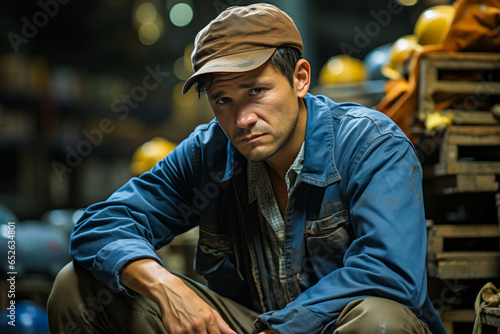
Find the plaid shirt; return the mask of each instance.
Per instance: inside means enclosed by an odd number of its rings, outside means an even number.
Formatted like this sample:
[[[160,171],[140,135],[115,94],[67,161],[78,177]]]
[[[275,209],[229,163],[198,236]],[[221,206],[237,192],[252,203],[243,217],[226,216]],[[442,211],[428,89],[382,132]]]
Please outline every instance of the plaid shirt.
[[[270,279],[270,292],[274,296],[276,307],[281,310],[291,301],[285,285],[286,271],[284,257],[284,226],[285,222],[282,217],[275,197],[273,189],[267,170],[266,165],[264,161],[248,161],[249,203],[253,203],[256,199],[258,204],[261,229],[263,232],[262,239],[267,269],[267,273]],[[287,172],[285,179],[287,187],[288,197],[290,197],[292,192],[296,185],[296,180],[302,169],[304,160],[304,146],[303,144],[297,156]]]

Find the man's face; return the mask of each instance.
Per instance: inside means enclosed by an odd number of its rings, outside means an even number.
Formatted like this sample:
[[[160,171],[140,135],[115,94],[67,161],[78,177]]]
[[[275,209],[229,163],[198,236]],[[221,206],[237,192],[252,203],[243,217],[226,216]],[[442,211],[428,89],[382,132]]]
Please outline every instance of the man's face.
[[[291,144],[294,133],[301,132],[297,128],[300,106],[297,91],[281,73],[268,62],[262,66],[251,71],[240,73],[224,73],[214,75],[212,83],[206,92],[215,117],[234,146],[249,160],[255,161],[268,159]]]

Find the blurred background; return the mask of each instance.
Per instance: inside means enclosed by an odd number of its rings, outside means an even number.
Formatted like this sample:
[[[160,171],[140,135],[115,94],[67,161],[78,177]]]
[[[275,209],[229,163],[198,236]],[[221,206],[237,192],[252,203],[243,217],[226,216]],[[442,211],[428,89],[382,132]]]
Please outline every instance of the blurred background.
[[[193,91],[182,97],[180,87],[191,72],[190,55],[196,33],[228,6],[255,3],[241,0],[92,0],[86,1],[50,0],[46,1],[19,1],[3,2],[0,6],[0,27],[3,36],[0,46],[0,201],[13,210],[20,219],[36,219],[52,208],[79,208],[105,198],[131,176],[130,165],[134,151],[142,144],[157,136],[178,144],[196,125],[210,120],[212,116],[204,97],[200,99]],[[333,56],[346,53],[360,61],[374,49],[413,32],[415,21],[424,8],[448,1],[426,0],[377,0],[325,1],[276,0],[268,2],[279,6],[292,16],[303,36],[305,47],[304,56],[312,63],[314,86],[318,86],[319,69]]]
[[[304,39],[304,56],[312,65],[312,92],[327,95],[337,102],[352,101],[374,108],[384,96],[387,79],[400,79],[398,64],[392,64],[396,42],[402,39],[401,52],[413,41],[403,38],[415,34],[417,21],[425,10],[435,6],[450,5],[452,0],[353,0],[349,1],[309,0],[244,1],[240,0],[18,0],[0,2],[0,188],[0,265],[1,269],[0,304],[2,309],[9,304],[11,284],[4,277],[7,271],[8,240],[16,230],[16,300],[28,302],[19,309],[34,325],[40,318],[39,333],[47,333],[43,310],[53,279],[60,268],[69,261],[68,249],[69,233],[86,206],[105,199],[131,177],[149,169],[190,133],[198,124],[210,121],[213,117],[205,96],[199,97],[192,89],[186,96],[180,93],[184,81],[192,72],[190,58],[196,33],[229,6],[265,2],[277,5],[294,19]],[[442,200],[426,200],[432,204],[428,219],[436,212],[441,223],[464,220],[486,213],[495,252],[492,256],[499,262],[496,205],[492,193],[498,191],[499,185],[487,179],[481,186],[487,186],[487,201],[476,195],[485,189],[476,187],[463,204],[450,195],[446,195],[457,207],[443,209]],[[435,306],[441,311],[457,306],[467,308],[448,314],[448,331],[456,323],[472,322],[474,318],[470,300],[484,281],[457,283],[455,274],[433,284]],[[193,271],[191,260],[197,237],[195,232],[160,252],[162,256],[169,256],[169,268],[201,280]],[[427,144],[432,144],[432,153],[426,153],[427,163],[435,163],[431,156],[437,154],[442,136],[427,137]],[[500,277],[497,262],[490,262],[490,272],[485,278]],[[447,26],[440,24],[427,26],[432,37]],[[473,215],[466,203],[474,203]],[[490,124],[498,125],[488,112]],[[450,194],[450,186],[446,182],[445,193]],[[0,333],[6,329],[0,321]],[[445,9],[448,24],[451,17]],[[389,63],[388,73],[382,73]]]

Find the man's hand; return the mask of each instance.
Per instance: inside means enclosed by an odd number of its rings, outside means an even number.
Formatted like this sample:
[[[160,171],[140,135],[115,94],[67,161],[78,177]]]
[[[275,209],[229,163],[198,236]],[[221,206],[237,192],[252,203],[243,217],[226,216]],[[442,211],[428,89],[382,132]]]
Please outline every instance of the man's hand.
[[[158,296],[166,296],[164,297],[159,297],[156,301],[162,311],[162,320],[166,329],[169,334],[183,333],[236,334],[224,321],[219,314],[200,298],[177,277],[173,276],[171,281],[167,285],[159,283],[157,287],[159,292]]]
[[[120,278],[122,284],[156,302],[160,309],[162,314],[162,322],[168,334],[189,333],[196,334],[200,333],[207,334],[236,334],[225,322],[216,310],[213,309],[192,290],[186,286],[182,280],[169,272],[153,259],[141,259],[130,263],[123,268]]]
[[[268,329],[265,330],[257,334],[279,334],[279,332],[273,330],[268,328]]]

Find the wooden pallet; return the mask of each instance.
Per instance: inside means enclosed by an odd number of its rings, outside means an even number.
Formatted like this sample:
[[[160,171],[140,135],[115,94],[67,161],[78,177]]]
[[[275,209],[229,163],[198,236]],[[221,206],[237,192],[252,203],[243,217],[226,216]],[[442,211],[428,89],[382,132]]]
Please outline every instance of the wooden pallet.
[[[423,57],[420,61],[419,106],[418,115],[420,121],[425,121],[428,115],[437,112],[444,115],[453,115],[452,120],[454,124],[498,124],[499,122],[491,110],[475,110],[449,109],[440,110],[436,109],[435,93],[441,93],[460,94],[464,97],[466,104],[472,107],[494,95],[500,95],[500,82],[494,81],[494,76],[491,75],[491,71],[496,71],[500,70],[500,53],[480,53],[459,52],[455,53],[431,53]],[[442,79],[440,74],[445,71],[485,71],[483,76],[480,76],[479,80],[471,81],[455,81]]]
[[[447,310],[440,313],[439,312],[439,316],[444,326],[447,333],[452,334],[454,333],[454,323],[474,323],[475,319],[475,313],[473,309],[459,309],[457,310]]]
[[[477,225],[433,225],[428,230],[427,267],[429,276],[441,279],[473,279],[496,278],[500,277],[500,251],[473,251],[465,249],[457,251],[452,251],[445,249],[445,239],[472,238],[496,238],[497,242],[500,237],[498,224],[479,224]]]
[[[492,148],[491,156],[497,155],[497,150],[500,145],[500,126],[450,126],[446,131],[440,150],[440,163],[435,166],[434,171],[435,175],[460,174],[479,174],[483,175],[500,174],[500,161],[480,161],[478,157],[480,152],[476,152],[477,156],[470,156],[468,160],[460,156],[460,149],[468,147],[482,147],[478,149]]]
[[[450,126],[445,131],[444,137],[438,146],[439,152],[439,161],[437,164],[426,166],[424,173],[424,177],[433,179],[429,186],[437,189],[448,189],[448,192],[494,192],[500,190],[499,184],[496,180],[498,175],[500,175],[500,126]],[[438,190],[432,192],[440,192]]]

